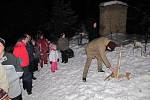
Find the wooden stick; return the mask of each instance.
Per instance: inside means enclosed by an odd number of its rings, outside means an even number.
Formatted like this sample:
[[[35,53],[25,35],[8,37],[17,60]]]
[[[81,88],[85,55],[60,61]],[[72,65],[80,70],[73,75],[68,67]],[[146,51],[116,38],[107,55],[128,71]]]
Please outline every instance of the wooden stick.
[[[119,51],[119,55],[116,68],[117,68],[116,72],[114,73],[112,73],[103,80],[110,80],[110,78],[115,78],[119,79],[119,76],[120,72],[119,74],[120,71],[121,59],[122,54],[121,53],[122,46],[121,46]]]
[[[115,76],[115,78],[117,78],[118,80],[120,72],[121,59],[122,54],[121,53],[122,46],[121,46],[119,51],[119,55],[117,63],[117,72]]]
[[[106,80],[110,80],[110,79],[113,75],[113,73],[112,73],[103,80],[105,81]]]

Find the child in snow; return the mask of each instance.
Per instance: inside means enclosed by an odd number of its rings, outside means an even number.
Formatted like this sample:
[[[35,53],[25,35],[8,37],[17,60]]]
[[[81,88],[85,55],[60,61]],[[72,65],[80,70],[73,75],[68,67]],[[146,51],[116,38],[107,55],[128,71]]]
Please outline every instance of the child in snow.
[[[58,66],[57,62],[59,61],[57,48],[56,45],[56,43],[55,45],[52,41],[50,44],[50,46],[49,59],[51,67],[51,72],[55,72],[58,68]]]

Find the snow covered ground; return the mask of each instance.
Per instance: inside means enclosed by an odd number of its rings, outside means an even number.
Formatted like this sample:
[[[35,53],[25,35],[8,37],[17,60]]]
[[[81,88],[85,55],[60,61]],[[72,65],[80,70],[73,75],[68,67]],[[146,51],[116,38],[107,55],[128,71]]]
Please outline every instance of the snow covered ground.
[[[124,77],[123,77],[118,80],[113,78],[108,81],[104,81],[105,78],[111,73],[110,70],[105,67],[106,66],[103,67],[105,71],[104,73],[98,72],[96,66],[97,68],[97,62],[94,58],[89,69],[89,72],[87,78],[87,82],[83,82],[82,80],[82,76],[84,65],[86,60],[86,56],[84,48],[84,46],[78,46],[74,43],[75,44],[71,44],[72,48],[73,49],[75,53],[75,57],[69,59],[69,61],[67,64],[63,64],[59,61],[59,67],[58,71],[54,73],[50,72],[50,67],[46,65],[39,72],[35,72],[35,75],[38,79],[33,81],[33,92],[31,95],[27,95],[26,91],[23,90],[23,100],[150,100],[150,58],[149,53],[145,56],[141,56],[141,53],[139,49],[136,49],[134,55],[133,52],[133,47],[131,44],[123,46],[122,50],[122,54],[121,65],[120,74],[125,74],[127,71],[131,73],[131,78],[132,79],[128,80]],[[117,47],[116,50],[107,54],[109,60],[114,68],[117,64],[117,62],[119,50]],[[148,44],[148,47],[150,47],[150,44]],[[147,52],[150,51],[150,50],[147,50]]]

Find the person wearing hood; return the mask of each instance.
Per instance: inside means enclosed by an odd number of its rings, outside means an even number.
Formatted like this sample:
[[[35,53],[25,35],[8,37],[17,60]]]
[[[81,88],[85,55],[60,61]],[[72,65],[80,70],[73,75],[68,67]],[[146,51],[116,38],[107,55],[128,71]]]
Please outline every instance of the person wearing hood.
[[[86,80],[87,75],[89,68],[90,65],[92,61],[92,59],[96,58],[97,60],[97,61],[98,67],[97,65],[98,72],[104,72],[102,68],[102,63],[104,63],[104,64],[108,69],[109,67],[111,71],[115,71],[114,70],[111,65],[106,56],[108,50],[109,51],[113,51],[118,45],[114,42],[105,37],[101,37],[96,39],[95,39],[88,43],[86,47],[87,60],[86,61],[84,68],[82,80],[85,82]]]

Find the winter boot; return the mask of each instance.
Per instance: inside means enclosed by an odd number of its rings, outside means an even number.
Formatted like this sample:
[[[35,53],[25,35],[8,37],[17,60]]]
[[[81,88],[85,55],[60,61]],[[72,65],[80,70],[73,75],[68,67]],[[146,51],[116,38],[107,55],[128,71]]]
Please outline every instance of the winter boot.
[[[82,78],[83,82],[86,82],[86,78]]]
[[[99,70],[97,71],[99,72],[106,72],[102,69],[101,69]]]

